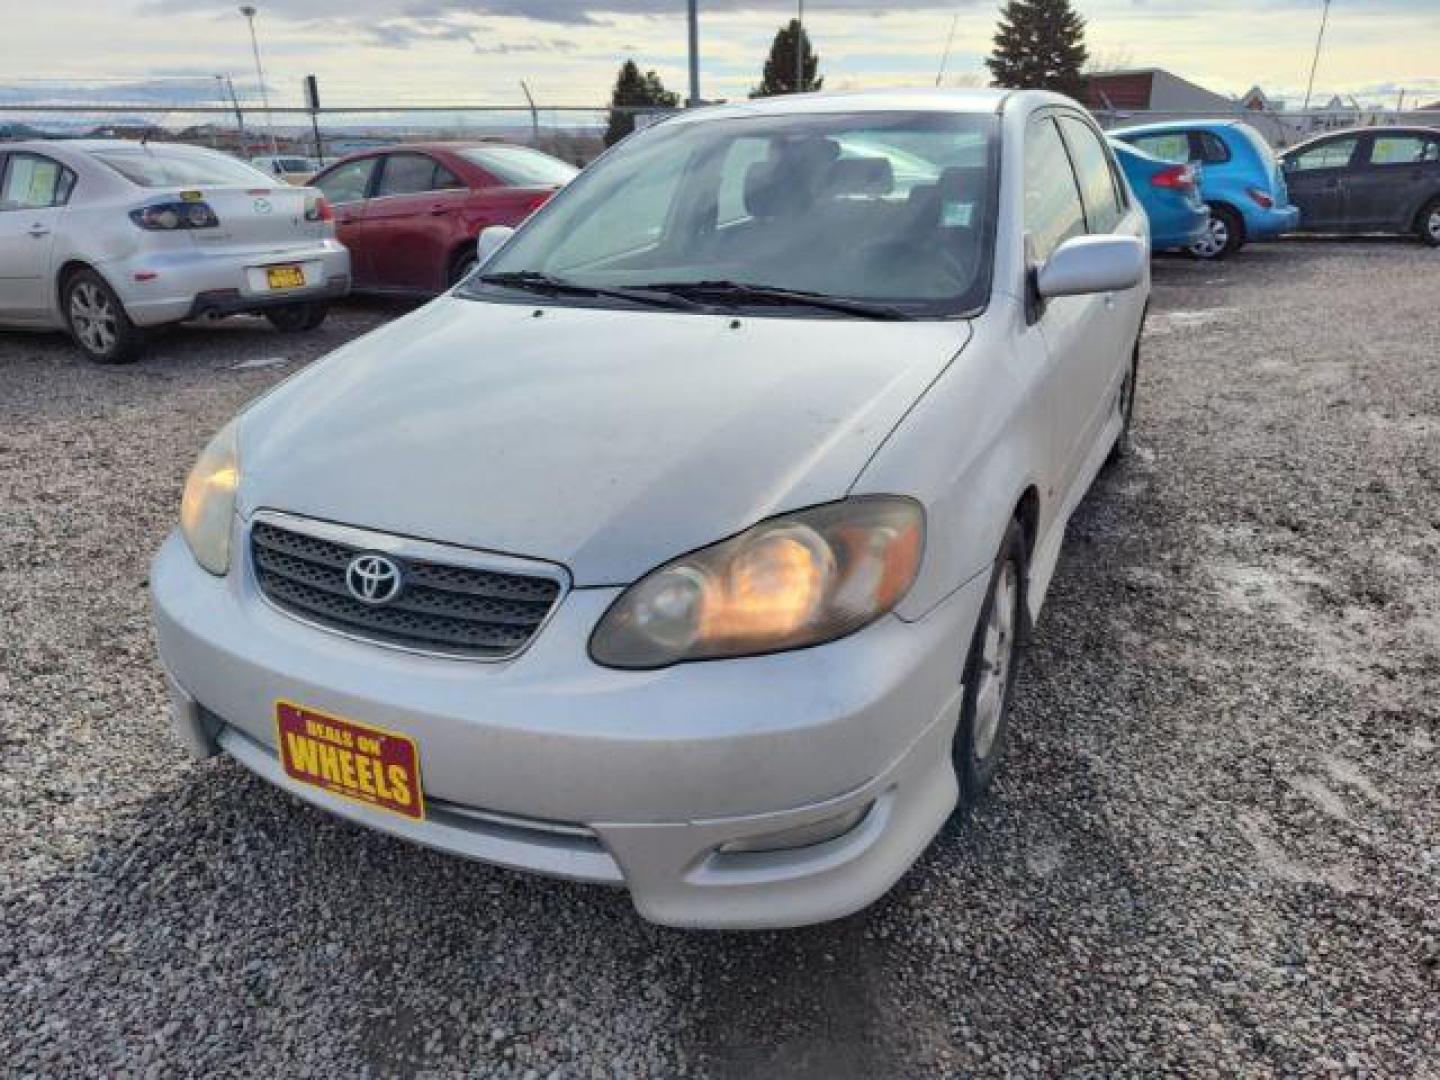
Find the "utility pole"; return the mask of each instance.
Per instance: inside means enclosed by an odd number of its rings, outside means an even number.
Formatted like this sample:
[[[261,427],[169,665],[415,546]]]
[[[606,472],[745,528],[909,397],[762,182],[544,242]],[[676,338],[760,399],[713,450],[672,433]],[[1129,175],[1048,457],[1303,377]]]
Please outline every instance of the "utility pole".
[[[700,103],[699,61],[698,10],[698,0],[688,0],[688,37],[689,59],[689,99],[687,103],[689,107],[697,107]]]
[[[804,0],[798,0],[797,23],[797,29],[795,45],[795,83],[794,92],[798,93],[802,91],[804,82],[803,67],[804,13]]]
[[[1323,0],[1322,18],[1318,34],[1303,107],[1303,111],[1308,111],[1313,90],[1313,86],[1330,7],[1330,0]]]
[[[259,83],[266,122],[266,131],[272,154],[278,157],[278,145],[274,133],[267,91],[255,27],[256,8],[249,4],[240,6],[239,11],[248,21],[257,76]]]
[[[943,79],[948,62],[959,17],[958,10],[953,16],[934,86],[940,88]]]

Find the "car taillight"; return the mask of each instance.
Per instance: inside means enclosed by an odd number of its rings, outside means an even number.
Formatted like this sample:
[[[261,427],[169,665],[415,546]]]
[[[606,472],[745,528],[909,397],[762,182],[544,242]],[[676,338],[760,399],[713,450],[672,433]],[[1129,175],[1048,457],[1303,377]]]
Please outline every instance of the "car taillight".
[[[1274,205],[1274,199],[1266,192],[1260,189],[1251,187],[1246,190],[1249,195],[1256,204],[1265,209],[1271,209]]]
[[[213,210],[205,201],[180,201],[155,203],[130,211],[129,218],[140,228],[151,231],[162,231],[219,227],[220,222]]]
[[[1152,186],[1169,189],[1188,189],[1194,187],[1195,183],[1193,172],[1189,165],[1179,164],[1162,170],[1152,175],[1150,181]]]
[[[307,199],[305,210],[305,220],[313,222],[324,222],[333,221],[335,217],[333,208],[325,197],[321,196]]]

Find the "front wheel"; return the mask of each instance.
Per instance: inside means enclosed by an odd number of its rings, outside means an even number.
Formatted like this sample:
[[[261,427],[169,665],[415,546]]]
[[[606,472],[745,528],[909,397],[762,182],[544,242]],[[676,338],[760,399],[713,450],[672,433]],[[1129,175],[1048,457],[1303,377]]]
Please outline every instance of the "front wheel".
[[[74,341],[91,361],[102,364],[121,364],[136,360],[143,334],[132,323],[118,297],[98,274],[88,269],[82,269],[71,275],[65,284],[63,298],[66,321]]]
[[[1421,212],[1419,220],[1419,233],[1422,239],[1432,246],[1440,247],[1440,199],[1435,199],[1426,206]]]
[[[1133,350],[1129,367],[1121,387],[1116,406],[1121,422],[1121,428],[1107,458],[1107,465],[1112,465],[1128,456],[1132,449],[1131,431],[1137,390],[1140,346],[1138,340]]]
[[[474,250],[470,250],[454,260],[450,269],[448,285],[453,288],[468,277],[476,267],[478,262],[478,255]]]
[[[1027,555],[1023,531],[1018,521],[1010,521],[995,562],[988,590],[966,660],[961,708],[952,754],[959,785],[961,809],[974,806],[992,783],[1002,761],[1007,739],[1011,693],[1024,645],[1026,570]]]
[[[1188,250],[1194,257],[1204,260],[1215,260],[1222,259],[1238,250],[1243,244],[1243,223],[1236,212],[1224,206],[1210,205],[1211,215],[1207,232],[1202,238],[1190,246]]]
[[[320,302],[309,302],[265,309],[264,315],[276,330],[289,333],[304,332],[313,330],[320,326],[328,316],[328,305]]]

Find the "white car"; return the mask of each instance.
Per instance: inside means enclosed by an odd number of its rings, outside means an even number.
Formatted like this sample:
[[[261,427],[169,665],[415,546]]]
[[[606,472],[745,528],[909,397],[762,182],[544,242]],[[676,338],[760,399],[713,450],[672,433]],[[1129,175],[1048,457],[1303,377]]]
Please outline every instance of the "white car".
[[[288,186],[225,154],[186,145],[107,140],[0,143],[0,326],[68,329],[81,349],[96,362],[117,363],[135,359],[146,328],[197,318],[262,311],[279,330],[311,330],[324,320],[329,300],[345,295],[350,288],[350,254],[336,239],[332,210],[318,191]]]
[[[151,578],[157,634],[180,734],[198,756],[226,753],[274,784],[338,815],[425,845],[502,865],[626,887],[644,918],[687,927],[778,927],[836,918],[875,900],[910,866],[958,806],[979,799],[1003,757],[1016,664],[1057,562],[1068,517],[1128,430],[1149,280],[1146,223],[1093,120],[1069,99],[1041,92],[935,92],[781,97],[688,112],[633,135],[554,197],[451,293],[321,360],[255,403],[214,437],[187,481],[179,526],[156,557]]]
[[[298,185],[306,185],[321,167],[316,160],[307,157],[291,155],[252,157],[250,163],[262,171],[287,183]]]

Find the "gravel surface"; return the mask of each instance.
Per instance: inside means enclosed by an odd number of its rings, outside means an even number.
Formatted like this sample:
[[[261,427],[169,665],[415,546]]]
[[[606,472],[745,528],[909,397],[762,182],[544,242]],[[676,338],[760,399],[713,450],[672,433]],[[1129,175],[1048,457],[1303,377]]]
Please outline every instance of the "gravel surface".
[[[1440,254],[1415,244],[1362,241],[1255,246],[1223,265],[1160,260],[1147,337],[1134,458],[1104,477],[1079,511],[1019,688],[1009,769],[979,811],[950,830],[887,899],[857,917],[803,931],[746,935],[682,933],[641,924],[621,892],[528,878],[409,847],[306,808],[224,760],[188,763],[169,736],[144,593],[147,560],[172,522],[180,481],[203,440],[244,402],[311,358],[395,314],[396,308],[350,304],[312,337],[284,337],[249,319],[172,333],[138,366],[113,371],[79,364],[61,338],[0,336],[0,1070],[14,1075],[839,1076],[1440,1076]]]

